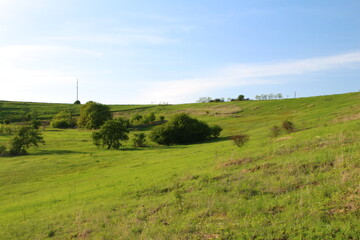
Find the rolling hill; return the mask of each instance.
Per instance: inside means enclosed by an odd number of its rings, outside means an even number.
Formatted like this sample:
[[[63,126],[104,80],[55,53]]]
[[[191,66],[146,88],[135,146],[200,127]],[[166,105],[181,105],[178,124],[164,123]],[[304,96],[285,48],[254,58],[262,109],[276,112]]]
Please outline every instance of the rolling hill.
[[[158,116],[163,115],[167,118],[177,113],[187,113],[210,124],[218,124],[224,129],[219,139],[192,145],[161,146],[148,141],[146,148],[133,148],[129,140],[121,150],[108,150],[98,149],[92,144],[91,135],[92,131],[79,129],[60,130],[47,127],[42,130],[47,145],[29,151],[29,155],[14,157],[0,157],[0,239],[360,239],[360,92],[344,94],[295,99],[171,105],[110,105],[115,116],[129,117],[135,113],[146,114],[153,112]],[[50,120],[58,111],[69,108],[76,114],[80,113],[78,105],[7,102],[1,101],[0,106],[0,120],[21,121],[21,114],[36,111],[41,120]],[[280,125],[285,119],[295,123],[296,131],[290,134],[283,132],[277,137],[272,137],[270,127]],[[250,139],[244,146],[238,147],[228,138],[237,134],[248,134]],[[0,133],[0,143],[5,144],[11,136]],[[142,129],[147,135],[151,127]],[[130,138],[139,130],[130,132]]]

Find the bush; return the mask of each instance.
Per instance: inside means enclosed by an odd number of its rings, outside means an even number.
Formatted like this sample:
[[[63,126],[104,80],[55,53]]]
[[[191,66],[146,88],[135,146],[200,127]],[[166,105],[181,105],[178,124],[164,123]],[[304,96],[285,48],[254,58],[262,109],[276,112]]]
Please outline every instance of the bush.
[[[271,128],[270,127],[271,132],[271,136],[275,137],[279,136],[281,132],[281,128],[279,126],[275,125]]]
[[[139,114],[134,114],[136,115],[131,116],[130,121],[131,125],[136,125],[140,124],[143,117],[143,116]]]
[[[73,118],[71,113],[67,111],[62,111],[53,117],[53,118],[50,124],[53,128],[71,128],[76,126],[76,123],[74,119]]]
[[[40,143],[45,144],[41,132],[31,126],[24,126],[19,129],[17,133],[10,141],[10,154],[12,155],[16,155],[25,154],[27,153],[27,149],[31,147],[38,147],[39,142]]]
[[[112,120],[108,120],[103,124],[98,132],[94,132],[92,136],[95,145],[99,147],[105,147],[108,149],[118,149],[123,145],[119,142],[123,140],[128,140],[128,135],[127,135],[129,131],[127,128],[127,123],[124,119],[118,118],[119,119]]]
[[[211,132],[212,132],[211,134],[213,138],[217,138],[219,137],[222,130],[223,130],[220,126],[216,125],[215,125],[211,127]]]
[[[156,115],[153,113],[148,114],[150,115],[145,115],[142,119],[141,123],[145,125],[150,124],[152,124],[156,119]]]
[[[73,103],[76,104],[80,104],[82,103],[78,100],[77,100]]]
[[[249,139],[249,135],[243,134],[239,134],[241,135],[236,135],[231,137],[231,138],[238,147],[240,147],[244,145],[244,143],[248,141]]]
[[[153,128],[150,134],[150,139],[155,142],[159,144],[166,145],[180,144],[193,143],[203,141],[210,138],[212,131],[210,127],[206,123],[190,117],[189,115],[183,113],[175,115],[170,121],[162,125]]]
[[[112,115],[110,111],[110,107],[102,104],[93,102],[94,101],[90,101],[85,104],[85,105],[81,106],[80,112],[80,116],[78,120],[78,126],[81,127],[88,129],[98,129],[103,125],[105,121],[112,119]]]
[[[165,116],[159,116],[159,120],[162,122],[165,122]]]
[[[288,133],[294,132],[295,131],[295,127],[293,123],[287,120],[285,121],[283,121],[282,126]]]
[[[137,133],[139,134],[134,134],[134,136],[133,143],[134,147],[144,147],[145,145],[146,139],[146,135],[143,133]]]
[[[2,144],[0,144],[0,155],[4,155],[6,152],[6,146]]]

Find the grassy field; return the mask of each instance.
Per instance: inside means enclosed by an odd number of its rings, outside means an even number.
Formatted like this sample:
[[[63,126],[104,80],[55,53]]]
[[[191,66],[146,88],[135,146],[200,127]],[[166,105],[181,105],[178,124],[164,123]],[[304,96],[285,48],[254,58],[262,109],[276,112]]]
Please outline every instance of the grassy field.
[[[135,113],[147,114],[151,112],[168,117],[176,113],[185,112],[210,124],[218,124],[224,128],[219,140],[196,144],[165,147],[149,142],[146,148],[133,148],[129,140],[122,150],[102,150],[91,144],[91,131],[75,129],[61,130],[46,128],[43,132],[46,145],[29,151],[29,155],[17,157],[0,157],[0,239],[185,239],[360,239],[360,93],[293,99],[220,103],[149,106],[117,105],[110,106],[115,115],[128,117]],[[0,119],[16,119],[19,113],[36,110],[42,119],[47,119],[64,108],[71,107],[78,113],[78,106],[71,105],[0,102]],[[285,120],[291,120],[298,131],[290,134],[283,133],[278,137],[270,137],[270,129],[274,124],[279,125]],[[242,147],[236,147],[228,137],[241,133],[249,134],[250,140]],[[0,134],[0,143],[6,143],[11,136]]]

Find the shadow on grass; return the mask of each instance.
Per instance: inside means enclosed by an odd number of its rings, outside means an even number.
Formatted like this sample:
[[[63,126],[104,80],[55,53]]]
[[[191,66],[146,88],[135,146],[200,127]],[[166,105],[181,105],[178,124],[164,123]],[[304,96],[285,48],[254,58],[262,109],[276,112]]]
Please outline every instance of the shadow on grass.
[[[28,155],[51,155],[55,154],[57,155],[74,154],[87,154],[88,152],[73,151],[69,150],[39,150],[39,151],[35,153],[31,153]]]

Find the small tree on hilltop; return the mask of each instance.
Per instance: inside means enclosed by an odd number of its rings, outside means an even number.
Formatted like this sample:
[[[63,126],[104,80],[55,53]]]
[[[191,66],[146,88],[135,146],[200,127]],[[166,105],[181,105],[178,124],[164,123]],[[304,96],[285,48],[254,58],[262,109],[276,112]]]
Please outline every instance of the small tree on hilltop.
[[[39,142],[40,143],[45,144],[45,142],[40,131],[36,129],[31,126],[24,126],[19,129],[17,133],[10,141],[10,154],[13,155],[27,154],[27,149],[31,147],[38,147]]]
[[[102,124],[106,121],[111,119],[112,115],[110,111],[110,107],[102,104],[91,101],[90,101],[85,104],[85,105],[81,106],[80,112],[80,116],[78,120],[78,126],[81,127],[88,129],[96,129],[100,128]]]
[[[103,124],[98,132],[94,132],[92,136],[95,145],[99,147],[105,147],[108,149],[119,149],[122,145],[119,141],[128,140],[128,134],[129,130],[127,128],[127,122],[123,119],[119,118],[119,119],[112,120],[108,120]]]

